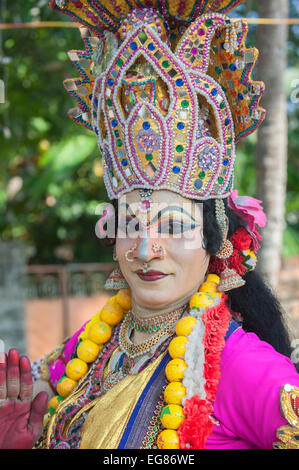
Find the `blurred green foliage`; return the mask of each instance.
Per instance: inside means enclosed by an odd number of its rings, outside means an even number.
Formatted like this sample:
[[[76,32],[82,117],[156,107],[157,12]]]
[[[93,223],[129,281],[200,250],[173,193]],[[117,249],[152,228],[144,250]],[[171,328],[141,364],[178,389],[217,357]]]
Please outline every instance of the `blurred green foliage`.
[[[77,28],[39,28],[2,31],[2,44],[4,56],[13,59],[0,70],[0,77],[4,77],[6,101],[0,108],[2,130],[1,134],[0,228],[2,239],[22,239],[28,244],[31,263],[52,263],[68,261],[96,262],[111,259],[111,250],[107,250],[95,235],[94,228],[96,222],[95,207],[107,198],[102,178],[98,176],[100,158],[94,135],[89,131],[76,125],[67,115],[67,111],[76,104],[65,91],[62,80],[78,75],[67,55],[68,49],[82,49],[83,43]],[[61,17],[50,10],[45,2],[38,2],[30,0],[19,4],[16,13],[12,3],[7,3],[4,22],[31,21],[64,21]]]
[[[94,134],[75,124],[67,116],[67,110],[76,105],[65,91],[62,84],[63,79],[76,76],[77,72],[69,60],[66,52],[71,49],[82,49],[83,43],[77,28],[39,28],[2,31],[0,39],[2,45],[0,69],[0,78],[4,78],[6,101],[0,107],[0,143],[1,147],[0,172],[0,232],[3,240],[20,239],[25,241],[30,250],[30,263],[92,262],[111,260],[111,251],[102,245],[95,235],[94,228],[97,218],[95,211],[96,206],[107,199],[100,168],[101,161]],[[299,87],[299,26],[292,26],[289,32],[289,68],[286,74],[286,86],[289,102],[289,149],[286,228],[284,238],[283,256],[291,256],[299,252],[299,201],[298,197],[299,177],[298,159],[299,147],[299,94],[295,92]],[[4,2],[0,9],[2,22],[51,21],[66,21],[47,7],[47,0],[26,0],[14,8],[14,2]],[[241,194],[255,195],[255,177],[254,152],[256,136],[251,136],[247,141],[239,144],[236,169],[235,184]],[[255,1],[238,8],[235,14],[255,15]],[[255,42],[255,27],[251,27],[248,42],[252,47]],[[295,0],[291,0],[291,16],[298,16]]]

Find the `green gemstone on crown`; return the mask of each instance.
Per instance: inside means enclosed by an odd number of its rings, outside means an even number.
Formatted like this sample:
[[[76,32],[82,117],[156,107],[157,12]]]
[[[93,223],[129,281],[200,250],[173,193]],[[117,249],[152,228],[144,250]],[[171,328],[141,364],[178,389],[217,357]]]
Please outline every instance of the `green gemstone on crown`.
[[[144,44],[148,38],[147,34],[143,31],[139,33],[138,36],[139,39],[142,44]]]

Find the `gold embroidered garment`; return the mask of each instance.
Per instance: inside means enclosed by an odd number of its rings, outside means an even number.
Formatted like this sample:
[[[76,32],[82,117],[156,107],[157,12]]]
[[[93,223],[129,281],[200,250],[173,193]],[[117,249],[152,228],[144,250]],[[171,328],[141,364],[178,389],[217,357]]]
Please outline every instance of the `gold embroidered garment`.
[[[164,355],[162,355],[137,375],[129,375],[111,389],[108,393],[96,400],[93,408],[90,412],[83,426],[80,449],[117,449],[132,412],[149,381],[153,373],[161,361]]]
[[[281,426],[277,431],[277,436],[280,441],[273,444],[273,447],[277,449],[299,449],[299,388],[291,385],[287,384],[282,387],[280,394],[280,398],[281,410],[286,420],[288,421],[289,425]]]
[[[111,362],[113,358],[121,349],[117,348],[111,356],[103,371],[102,386],[106,392],[81,408],[72,418],[65,420],[61,429],[61,438],[53,444],[53,437],[56,433],[61,414],[76,402],[85,390],[87,385],[86,381],[77,387],[64,401],[60,403],[35,448],[72,448],[72,444],[67,442],[72,433],[71,429],[79,423],[84,414],[87,415],[82,428],[77,430],[76,434],[81,436],[80,449],[117,449],[121,443],[121,448],[151,448],[160,429],[160,412],[164,404],[163,393],[165,386],[165,367],[170,358],[167,352],[162,353],[139,373],[128,375],[120,379],[111,375]]]

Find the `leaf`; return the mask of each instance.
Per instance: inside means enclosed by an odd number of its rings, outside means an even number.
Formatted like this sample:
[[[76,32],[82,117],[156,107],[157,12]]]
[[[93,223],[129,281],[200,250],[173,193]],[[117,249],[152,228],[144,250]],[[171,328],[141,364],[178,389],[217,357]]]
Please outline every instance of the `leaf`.
[[[69,178],[73,178],[74,169],[87,159],[96,148],[96,141],[95,136],[77,135],[64,139],[60,142],[51,146],[49,150],[42,156],[38,163],[38,167],[33,176],[29,177],[26,182],[27,189],[30,193],[33,200],[36,200],[46,194],[49,186],[53,182],[58,184]]]

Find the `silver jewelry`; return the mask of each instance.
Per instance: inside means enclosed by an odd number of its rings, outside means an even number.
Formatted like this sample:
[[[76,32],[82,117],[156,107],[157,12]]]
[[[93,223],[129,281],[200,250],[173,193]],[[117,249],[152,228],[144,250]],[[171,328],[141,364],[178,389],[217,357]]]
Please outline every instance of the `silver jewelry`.
[[[144,273],[148,272],[149,268],[149,267],[148,263],[144,262],[146,263],[143,263],[143,271]]]
[[[152,201],[150,198],[153,192],[153,190],[143,188],[145,189],[139,189],[139,192],[141,199],[138,206],[139,210],[144,214],[145,214],[150,211],[152,203]]]
[[[216,219],[221,230],[223,239],[224,241],[226,238],[227,221],[226,216],[224,203],[222,199],[216,199],[215,202],[215,209]]]

